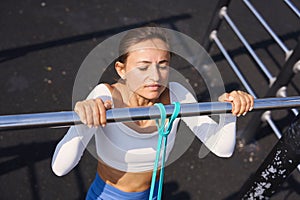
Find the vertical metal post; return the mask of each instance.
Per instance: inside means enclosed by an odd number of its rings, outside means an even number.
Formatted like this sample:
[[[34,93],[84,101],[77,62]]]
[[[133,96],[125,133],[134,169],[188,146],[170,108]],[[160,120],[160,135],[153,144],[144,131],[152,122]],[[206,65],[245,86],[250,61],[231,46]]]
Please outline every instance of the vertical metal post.
[[[300,43],[298,40],[298,43],[292,54],[284,65],[282,70],[280,72],[276,80],[268,91],[264,97],[274,97],[279,89],[284,86],[288,85],[288,84],[292,79],[295,75],[296,71],[295,68],[297,63],[300,58]],[[242,141],[247,144],[248,143],[252,140],[254,139],[255,135],[258,131],[259,128],[261,124],[260,116],[264,113],[260,111],[254,113],[252,118],[249,121],[246,127],[241,136]]]
[[[277,143],[264,161],[253,176],[248,179],[244,185],[240,189],[236,199],[269,199],[277,190],[284,182],[291,173],[295,170],[297,166],[300,161],[300,114],[292,122],[287,130],[282,137]]]
[[[212,43],[209,39],[209,37],[212,31],[217,30],[220,26],[222,20],[220,16],[219,15],[220,9],[225,6],[227,7],[229,4],[231,0],[220,0],[217,5],[213,13],[213,15],[209,23],[209,26],[204,36],[203,40],[202,45],[208,53],[211,47]]]

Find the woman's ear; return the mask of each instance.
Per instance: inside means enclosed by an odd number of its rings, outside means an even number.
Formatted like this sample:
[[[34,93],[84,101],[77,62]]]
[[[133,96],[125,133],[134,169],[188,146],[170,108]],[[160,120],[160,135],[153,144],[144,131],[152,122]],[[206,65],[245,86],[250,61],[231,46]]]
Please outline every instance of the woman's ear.
[[[125,73],[126,75],[125,68],[125,64],[119,61],[118,60],[115,64],[115,68],[119,76],[123,79],[125,79]]]

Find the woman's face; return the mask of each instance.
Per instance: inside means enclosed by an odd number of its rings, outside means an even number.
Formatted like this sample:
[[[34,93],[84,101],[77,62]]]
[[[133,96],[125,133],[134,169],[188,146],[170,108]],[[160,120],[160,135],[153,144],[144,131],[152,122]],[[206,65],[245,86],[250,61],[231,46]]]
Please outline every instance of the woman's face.
[[[157,99],[165,89],[168,82],[169,70],[170,54],[167,47],[166,43],[159,39],[151,39],[139,43],[130,47],[129,52],[125,66],[126,86],[132,91],[142,97],[150,100]]]

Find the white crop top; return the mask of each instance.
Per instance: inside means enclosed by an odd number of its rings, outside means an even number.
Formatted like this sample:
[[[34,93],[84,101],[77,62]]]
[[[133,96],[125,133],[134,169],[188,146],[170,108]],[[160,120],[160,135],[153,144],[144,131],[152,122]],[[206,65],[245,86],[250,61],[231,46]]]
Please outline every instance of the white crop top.
[[[155,160],[158,137],[157,131],[150,133],[139,133],[120,122],[115,123],[109,123],[103,128],[89,128],[85,125],[77,125],[70,128],[64,137],[58,144],[55,150],[52,162],[52,169],[56,175],[61,176],[66,174],[77,165],[84,151],[93,135],[95,135],[95,141],[97,156],[103,161],[110,166],[121,171],[132,172],[140,172],[153,170]],[[230,114],[222,114],[226,116],[223,123],[218,124],[208,116],[185,117],[181,118],[200,140],[216,155],[222,157],[227,157],[231,156],[234,150],[235,142],[235,126],[236,118]],[[190,92],[179,83],[170,82],[169,86],[171,102],[177,101],[181,103],[192,103],[197,102]],[[104,101],[109,99],[113,102],[110,90],[103,84],[98,84],[86,99],[100,98]],[[168,157],[174,145],[179,118],[174,121],[172,129],[168,137],[168,142],[166,158]]]

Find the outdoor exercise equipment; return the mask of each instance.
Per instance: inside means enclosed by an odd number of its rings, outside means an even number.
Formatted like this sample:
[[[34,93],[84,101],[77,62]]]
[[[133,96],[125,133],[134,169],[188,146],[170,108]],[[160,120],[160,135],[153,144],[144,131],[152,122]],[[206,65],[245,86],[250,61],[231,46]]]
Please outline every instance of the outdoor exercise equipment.
[[[226,59],[233,70],[249,94],[250,94],[256,98],[258,98],[251,86],[231,57],[218,36],[218,30],[221,25],[223,18],[225,21],[239,39],[265,76],[268,78],[270,88],[266,93],[264,97],[275,97],[273,96],[282,97],[287,96],[286,88],[293,78],[300,70],[300,44],[299,40],[298,43],[294,50],[289,50],[286,46],[254,7],[248,0],[243,1],[248,8],[285,53],[286,62],[277,76],[272,75],[260,58],[257,55],[251,46],[228,14],[228,7],[231,1],[229,0],[220,0],[215,10],[215,14],[212,19],[204,40],[203,43],[204,48],[209,52],[213,42],[217,46]],[[280,138],[282,134],[281,132],[272,119],[270,111],[261,111],[255,113],[244,130],[241,136],[241,141],[246,144],[252,141],[258,131],[261,122],[267,122],[270,126],[278,138]],[[286,1],[290,8],[297,11],[297,9],[290,1]],[[298,115],[299,111],[293,108],[290,108],[294,115]]]
[[[255,134],[259,134],[259,128],[262,121],[268,123],[278,138],[279,140],[270,153],[253,176],[248,179],[237,194],[236,199],[267,199],[271,197],[298,165],[298,170],[300,171],[300,140],[300,118],[299,111],[295,108],[291,107],[291,111],[296,117],[283,135],[272,119],[270,110],[263,110],[255,112],[249,121],[240,138],[242,143],[247,144],[251,142],[255,138]],[[258,98],[251,86],[241,72],[239,68],[231,57],[218,36],[218,31],[223,20],[227,23],[237,37],[245,47],[263,74],[267,77],[269,84],[269,88],[263,98],[278,96],[276,97],[287,97],[287,87],[294,77],[300,70],[300,44],[299,39],[296,46],[293,50],[289,49],[266,21],[251,3],[249,0],[243,0],[244,4],[251,12],[267,32],[282,50],[285,54],[285,62],[280,72],[275,76],[270,72],[255,52],[244,36],[228,14],[228,7],[231,1],[229,0],[221,0],[218,4],[203,42],[204,48],[209,52],[213,43],[217,46],[247,91],[256,98]],[[283,0],[299,19],[300,17],[299,10],[290,0]]]
[[[0,116],[0,131],[22,129],[44,127],[50,127],[69,126],[81,123],[78,115],[73,111],[62,111],[60,112],[52,112],[28,114],[6,115]],[[114,122],[135,121],[139,120],[156,119],[161,118],[159,109],[155,106],[149,107],[125,108],[116,108],[106,111],[107,123]],[[181,108],[178,117],[185,117],[201,115],[208,115],[226,113],[230,112],[232,108],[231,103],[219,102],[205,102],[201,103],[181,104]],[[293,97],[272,98],[258,99],[254,99],[254,110],[260,110],[281,109],[293,107],[300,107],[300,96]],[[167,118],[171,116],[174,109],[174,105],[165,105]]]

